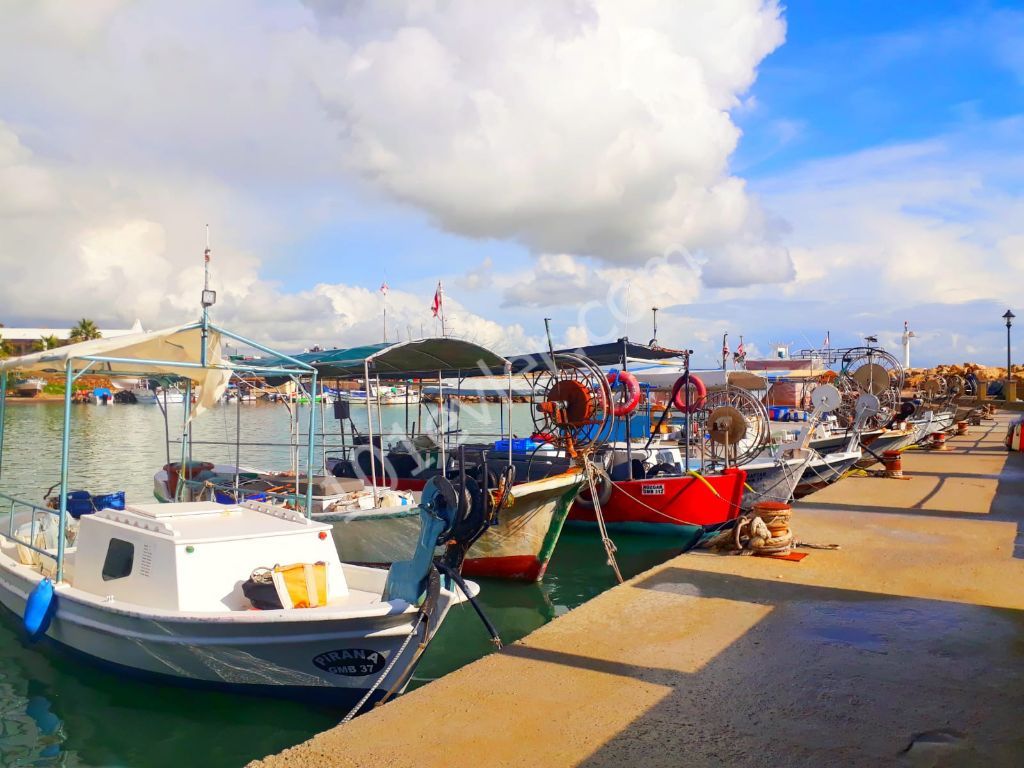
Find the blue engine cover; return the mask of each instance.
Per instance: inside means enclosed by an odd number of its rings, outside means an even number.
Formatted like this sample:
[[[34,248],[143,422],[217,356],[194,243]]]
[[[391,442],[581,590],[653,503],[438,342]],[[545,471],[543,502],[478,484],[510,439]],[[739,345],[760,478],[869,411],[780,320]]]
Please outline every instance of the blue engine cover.
[[[27,599],[23,623],[30,638],[35,640],[45,634],[56,607],[57,598],[52,581],[48,578],[44,578],[33,590]]]

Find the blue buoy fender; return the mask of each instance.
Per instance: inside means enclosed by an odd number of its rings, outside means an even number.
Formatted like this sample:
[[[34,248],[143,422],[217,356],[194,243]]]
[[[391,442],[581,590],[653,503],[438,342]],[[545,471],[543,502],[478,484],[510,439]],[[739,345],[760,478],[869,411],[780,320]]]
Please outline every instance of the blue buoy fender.
[[[56,608],[57,598],[53,583],[49,578],[44,578],[33,590],[27,598],[23,622],[30,639],[35,640],[45,634]]]

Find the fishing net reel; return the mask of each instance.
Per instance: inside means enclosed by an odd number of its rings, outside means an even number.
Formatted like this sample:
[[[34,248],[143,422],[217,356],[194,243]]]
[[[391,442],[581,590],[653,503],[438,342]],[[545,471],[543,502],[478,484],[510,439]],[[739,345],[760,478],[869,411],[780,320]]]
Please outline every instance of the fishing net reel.
[[[714,463],[738,466],[752,461],[770,441],[770,423],[766,407],[761,400],[745,389],[732,387],[709,391],[702,403],[700,417],[704,427],[704,453]]]
[[[869,394],[878,398],[879,406],[877,412],[868,419],[864,427],[879,427],[889,422],[898,409],[900,402],[900,393],[905,383],[905,372],[899,361],[890,353],[874,347],[859,347],[846,350],[841,358],[842,365],[834,383],[843,396],[843,402],[835,413],[842,426],[851,427],[856,419],[856,401],[861,394]]]
[[[946,399],[951,401],[965,394],[967,389],[966,379],[962,376],[958,374],[949,374],[944,377],[947,389]]]
[[[550,367],[538,373],[533,383],[532,414],[536,432],[548,438],[557,446],[573,456],[607,438],[614,425],[613,396],[605,374],[594,364],[582,356],[564,353],[554,354]]]

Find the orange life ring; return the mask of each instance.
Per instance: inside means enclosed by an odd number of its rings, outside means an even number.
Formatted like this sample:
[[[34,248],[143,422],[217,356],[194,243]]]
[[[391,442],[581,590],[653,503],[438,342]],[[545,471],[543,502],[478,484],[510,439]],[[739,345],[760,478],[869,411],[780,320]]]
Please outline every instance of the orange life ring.
[[[691,373],[687,372],[676,381],[673,387],[673,403],[678,410],[689,413],[692,413],[699,409],[701,401],[706,397],[707,391],[706,387],[700,378]],[[691,398],[689,406],[687,406],[685,393],[684,391],[687,386],[692,386],[695,391],[695,397]]]
[[[636,410],[641,398],[641,387],[635,376],[627,371],[619,371],[617,372],[609,372],[606,377],[609,385],[614,387],[621,382],[625,389],[628,396],[626,401],[613,406],[613,412],[616,417],[626,416]]]

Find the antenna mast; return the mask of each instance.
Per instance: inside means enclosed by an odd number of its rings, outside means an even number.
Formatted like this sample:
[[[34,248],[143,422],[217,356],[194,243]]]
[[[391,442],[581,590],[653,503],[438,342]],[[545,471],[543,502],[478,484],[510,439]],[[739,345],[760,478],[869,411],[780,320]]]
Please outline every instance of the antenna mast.
[[[210,238],[210,229],[208,223],[205,227],[206,233],[206,247],[204,253],[204,285],[201,298],[202,311],[201,328],[202,339],[201,346],[201,365],[205,367],[207,363],[207,345],[209,333],[208,329],[209,323],[209,308],[216,303],[216,292],[209,289],[209,266],[211,257]]]

